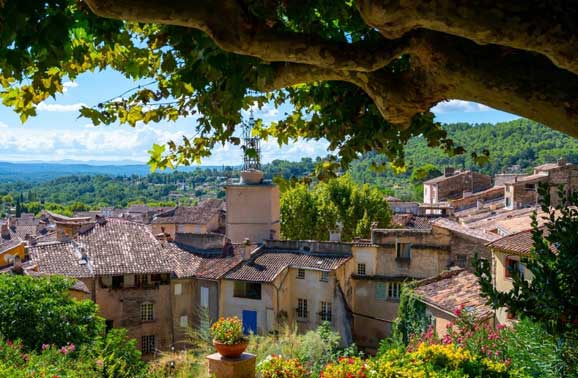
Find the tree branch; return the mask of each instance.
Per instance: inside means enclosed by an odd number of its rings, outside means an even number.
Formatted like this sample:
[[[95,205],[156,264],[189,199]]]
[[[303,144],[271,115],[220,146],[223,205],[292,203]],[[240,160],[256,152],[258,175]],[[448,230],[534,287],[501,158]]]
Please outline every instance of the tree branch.
[[[414,29],[426,29],[450,34],[468,39],[480,44],[494,44],[537,53],[546,56],[557,66],[578,74],[578,5],[569,1],[557,8],[551,3],[540,0],[529,0],[525,2],[496,0],[492,2],[481,0],[424,0],[406,1],[382,0],[358,0],[356,4],[360,13],[368,25],[379,30],[383,36],[389,39],[399,38]]]
[[[208,34],[220,48],[228,52],[256,57],[268,62],[288,62],[313,65],[323,67],[330,67],[335,70],[346,70],[368,72],[380,69],[405,52],[408,46],[408,38],[401,38],[393,40],[384,39],[378,43],[355,42],[351,43],[326,41],[312,36],[293,33],[281,33],[261,24],[256,24],[248,18],[235,0],[197,0],[193,1],[177,0],[152,0],[144,4],[138,0],[85,0],[94,13],[103,17],[133,21],[174,25],[202,30]]]

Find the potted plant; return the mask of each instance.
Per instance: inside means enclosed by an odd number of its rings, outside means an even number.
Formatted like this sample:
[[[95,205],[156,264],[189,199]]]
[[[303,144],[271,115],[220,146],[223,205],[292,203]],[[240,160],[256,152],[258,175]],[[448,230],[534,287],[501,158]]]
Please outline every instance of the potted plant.
[[[237,358],[244,352],[248,344],[248,340],[244,337],[241,320],[235,316],[233,317],[221,318],[211,326],[210,332],[213,339],[213,344],[221,356],[228,358]]]

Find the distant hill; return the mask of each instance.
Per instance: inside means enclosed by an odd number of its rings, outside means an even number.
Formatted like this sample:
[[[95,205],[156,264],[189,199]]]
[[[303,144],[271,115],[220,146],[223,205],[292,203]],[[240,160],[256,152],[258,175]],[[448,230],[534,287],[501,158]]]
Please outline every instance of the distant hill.
[[[0,183],[21,181],[26,182],[37,182],[51,180],[60,177],[75,175],[98,175],[121,176],[129,176],[134,175],[143,176],[150,173],[150,168],[145,164],[137,164],[123,165],[111,164],[103,165],[102,163],[96,162],[90,164],[71,162],[56,162],[52,163],[32,162],[15,163],[9,162],[0,162]],[[200,169],[221,169],[221,166],[193,166],[179,168],[178,171],[183,172],[191,172]]]

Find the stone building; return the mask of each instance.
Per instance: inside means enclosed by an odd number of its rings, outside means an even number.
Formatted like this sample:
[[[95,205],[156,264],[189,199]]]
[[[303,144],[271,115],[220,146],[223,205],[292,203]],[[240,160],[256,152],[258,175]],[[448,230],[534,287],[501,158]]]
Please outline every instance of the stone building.
[[[466,311],[479,323],[485,323],[493,325],[494,315],[493,309],[486,304],[487,299],[481,295],[481,289],[477,277],[472,273],[459,268],[455,268],[444,272],[434,277],[417,282],[415,288],[415,293],[426,306],[426,314],[430,319],[436,333],[440,338],[447,334],[447,330],[448,324],[455,322],[458,317],[456,311]]]
[[[58,228],[68,226],[57,224],[57,234],[62,236],[59,241],[30,247],[31,261],[36,265],[39,272],[49,274],[59,274],[75,278],[84,282],[91,292],[91,298],[99,305],[100,315],[105,318],[108,327],[127,327],[129,337],[136,338],[139,346],[145,356],[178,344],[184,336],[184,331],[195,314],[191,297],[180,285],[187,283],[186,279],[193,276],[198,263],[196,256],[190,254],[169,243],[157,240],[145,225],[124,220],[99,218],[96,222],[76,230],[76,234],[71,235],[63,231],[59,232]]]
[[[244,255],[243,261],[224,276],[221,282],[220,308],[223,316],[237,316],[242,319],[245,332],[253,332],[263,334],[276,331],[283,324],[296,324],[299,331],[304,332],[315,328],[324,321],[329,321],[341,335],[345,344],[351,341],[350,325],[348,321],[347,309],[340,284],[345,280],[345,263],[351,259],[351,245],[343,243],[294,241],[270,241],[255,249],[249,248]]]
[[[8,267],[13,264],[15,257],[19,257],[20,261],[25,261],[27,258],[26,254],[25,243],[15,232],[10,229],[7,222],[0,223],[0,269]]]
[[[373,229],[371,241],[354,243],[352,251],[353,259],[347,263],[346,276],[350,278],[343,287],[353,316],[353,337],[357,344],[366,348],[375,348],[381,339],[391,336],[393,322],[397,315],[402,285],[409,281],[426,279],[437,275],[453,266],[458,266],[471,268],[471,261],[475,252],[485,258],[490,258],[490,252],[485,245],[488,241],[496,240],[499,236],[480,231],[470,230],[444,218],[440,218],[418,228],[392,229]]]
[[[423,182],[424,188],[424,198],[423,202],[426,204],[435,204],[464,197],[469,194],[483,191],[492,187],[492,178],[487,175],[471,171],[457,171],[452,168],[446,168],[443,175]]]
[[[188,207],[183,207],[179,206],[154,216],[151,222],[152,231],[155,235],[163,233],[173,239],[177,233],[186,233],[203,234],[222,231],[224,227],[225,218],[224,201],[217,199],[205,199],[196,206]]]
[[[538,186],[541,184],[549,185],[552,205],[556,205],[560,199],[558,195],[559,187],[563,186],[566,193],[574,192],[578,190],[578,166],[568,162],[564,159],[560,159],[555,163],[551,163],[538,166],[534,168],[533,174],[526,176],[519,176],[514,178],[514,180],[505,183],[505,207],[508,209],[516,209],[535,206],[539,201]]]
[[[246,239],[257,242],[276,239],[280,239],[280,195],[279,188],[271,182],[263,180],[263,172],[256,170],[251,171],[243,171],[240,183],[226,185],[226,206],[227,210],[226,229],[227,237],[234,243],[239,243]]]
[[[493,284],[495,289],[503,292],[507,292],[513,289],[512,271],[518,271],[527,280],[532,280],[532,273],[525,269],[524,265],[521,261],[521,257],[529,255],[533,245],[532,232],[530,229],[509,235],[488,244],[492,252],[492,274]],[[500,308],[495,311],[496,321],[501,324],[510,324],[514,318],[511,314],[509,314],[506,308]]]

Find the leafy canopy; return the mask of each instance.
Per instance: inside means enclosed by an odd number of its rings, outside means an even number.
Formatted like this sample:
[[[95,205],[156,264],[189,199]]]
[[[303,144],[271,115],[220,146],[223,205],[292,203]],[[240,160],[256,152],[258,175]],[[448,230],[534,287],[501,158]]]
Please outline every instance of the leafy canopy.
[[[338,178],[319,183],[310,190],[305,184],[297,184],[283,192],[281,196],[281,233],[284,238],[303,240],[328,240],[330,232],[340,231],[342,240],[351,240],[355,237],[369,238],[373,223],[378,227],[385,227],[389,225],[391,218],[390,210],[383,198],[383,194],[376,188],[368,185],[359,185],[354,183],[348,174]]]
[[[196,123],[190,135],[164,145],[154,145],[150,151],[150,164],[153,169],[190,164],[210,155],[212,148],[219,143],[240,144],[234,131],[241,120],[241,111],[255,105],[291,103],[292,109],[277,122],[266,125],[257,120],[255,133],[266,139],[272,138],[284,145],[297,138],[328,139],[332,151],[339,155],[341,165],[346,166],[360,153],[370,151],[384,153],[393,164],[400,166],[404,163],[403,147],[412,136],[422,135],[430,146],[440,146],[451,155],[464,151],[455,145],[429,112],[418,112],[404,128],[386,121],[372,98],[357,85],[339,79],[334,75],[328,80],[308,80],[309,67],[289,77],[279,76],[286,63],[264,60],[249,54],[241,55],[227,51],[207,34],[197,29],[168,25],[135,23],[98,18],[87,8],[86,3],[73,0],[5,0],[0,8],[3,27],[0,31],[0,94],[3,104],[16,110],[23,122],[36,114],[36,106],[49,97],[63,92],[63,80],[74,80],[79,74],[111,68],[138,82],[135,87],[111,99],[80,109],[80,116],[88,118],[96,125],[120,122],[134,127],[139,123],[171,121],[196,115]],[[365,23],[352,1],[319,1],[281,2],[273,6],[265,1],[249,1],[245,3],[248,19],[264,21],[273,32],[309,35],[314,39],[342,44],[345,50],[359,45],[376,50],[384,41],[376,30]],[[412,69],[408,56],[401,54],[383,68],[385,73],[400,74]]]
[[[53,344],[57,346],[63,346],[69,343],[76,344],[82,344],[91,342],[103,331],[104,320],[97,315],[97,305],[89,300],[78,301],[70,296],[69,291],[73,284],[73,280],[59,276],[39,277],[0,274],[0,336],[10,340],[21,340],[25,349],[30,350],[40,350],[43,344]]]

